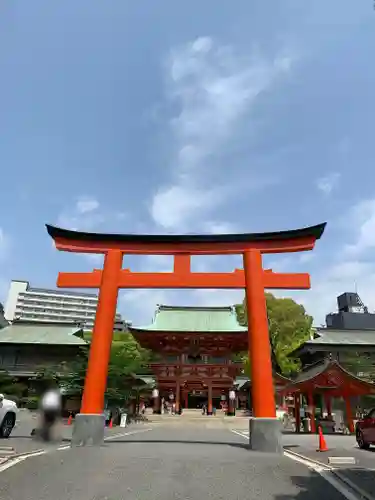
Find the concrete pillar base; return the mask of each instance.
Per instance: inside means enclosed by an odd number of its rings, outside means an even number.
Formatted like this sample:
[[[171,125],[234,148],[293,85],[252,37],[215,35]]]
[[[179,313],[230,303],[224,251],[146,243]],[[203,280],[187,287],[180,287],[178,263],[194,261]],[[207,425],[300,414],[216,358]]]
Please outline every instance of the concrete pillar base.
[[[282,439],[282,424],[280,420],[276,418],[258,418],[254,417],[250,418],[249,439],[249,446],[251,450],[262,452],[280,454],[283,452]]]
[[[71,443],[71,447],[86,446],[101,446],[104,442],[105,415],[101,414],[76,414]]]

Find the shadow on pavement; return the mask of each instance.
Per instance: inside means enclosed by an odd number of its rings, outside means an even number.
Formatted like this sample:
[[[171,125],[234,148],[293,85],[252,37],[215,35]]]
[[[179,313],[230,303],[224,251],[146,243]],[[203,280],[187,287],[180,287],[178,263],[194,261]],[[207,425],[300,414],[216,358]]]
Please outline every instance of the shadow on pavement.
[[[147,439],[131,440],[125,440],[117,439],[104,442],[106,445],[119,444],[147,443],[150,444],[154,443],[163,444],[188,444],[192,445],[196,444],[229,446],[237,448],[249,449],[248,443],[237,443],[229,441],[215,441],[193,440],[181,440],[153,439],[145,440]]]
[[[336,474],[344,479],[347,479],[356,485],[362,490],[369,495],[375,497],[375,470],[368,469],[364,468],[356,467],[354,468],[341,468],[338,470],[336,470]]]
[[[25,440],[36,441],[40,441],[40,440],[39,436],[35,435],[19,435],[13,436],[13,435],[9,438],[13,441],[14,440]],[[58,438],[60,439],[50,440],[56,442],[60,442],[64,443],[67,442],[71,442],[71,439],[69,438]]]
[[[315,500],[318,498],[326,498],[332,500],[345,500],[345,497],[320,475],[318,473],[311,471],[308,476],[290,476],[290,480],[293,485],[298,491],[293,495],[289,494],[278,494],[274,495],[274,500]]]
[[[311,472],[309,476],[291,476],[290,479],[295,486],[301,491],[291,498],[290,494],[286,495],[283,494],[275,495],[275,500],[289,500],[293,497],[293,500],[308,500],[312,499],[316,500],[319,496],[323,498],[328,498],[331,500],[344,500],[344,497],[335,489],[325,479],[315,472]],[[366,469],[344,469],[339,471],[335,471],[337,475],[349,480],[363,491],[365,495],[363,498],[371,498],[375,493],[374,471]]]

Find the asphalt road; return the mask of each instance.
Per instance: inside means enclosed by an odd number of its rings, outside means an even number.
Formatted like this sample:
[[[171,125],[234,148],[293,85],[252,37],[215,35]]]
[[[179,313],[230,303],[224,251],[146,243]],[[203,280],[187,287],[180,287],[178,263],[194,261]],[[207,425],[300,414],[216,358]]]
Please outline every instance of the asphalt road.
[[[322,453],[317,451],[318,443],[318,436],[309,434],[305,435],[289,434],[283,434],[283,444],[285,449],[326,465],[330,465],[330,459],[335,457],[355,459],[355,464],[342,463],[333,465],[336,472],[344,478],[348,479],[367,494],[375,498],[375,447],[370,448],[370,450],[363,450],[359,449],[354,436],[329,435],[325,436],[328,451]],[[243,435],[245,442],[248,440],[248,431],[239,430],[239,434]]]
[[[21,454],[33,452],[42,449],[52,450],[64,445],[68,445],[70,442],[72,434],[73,426],[69,426],[63,423],[60,424],[56,430],[56,440],[47,444],[31,436],[31,432],[38,424],[37,414],[29,412],[23,411],[19,415],[16,426],[14,429],[9,439],[0,439],[0,465],[2,461],[2,457],[8,457],[11,455],[7,449],[6,452],[1,451],[5,448],[13,448],[15,454]],[[105,436],[110,436],[125,431],[118,427],[113,429],[105,428]],[[137,427],[137,425],[132,427]]]
[[[146,425],[130,431],[139,433],[113,439],[100,448],[68,448],[62,451],[51,450],[45,454],[27,459],[10,468],[0,472],[0,497],[4,500],[75,500],[200,500],[204,499],[279,500],[316,500],[319,496],[333,500],[343,500],[342,496],[320,476],[302,465],[282,456],[278,457],[254,453],[247,448],[243,438],[225,429],[178,428],[156,427],[148,432]]]

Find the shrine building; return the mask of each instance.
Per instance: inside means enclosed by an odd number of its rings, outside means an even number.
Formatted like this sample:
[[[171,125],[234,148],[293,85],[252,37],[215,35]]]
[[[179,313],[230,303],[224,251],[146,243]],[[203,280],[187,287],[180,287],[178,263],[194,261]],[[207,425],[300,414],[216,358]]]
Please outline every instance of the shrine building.
[[[234,354],[248,351],[248,335],[247,328],[239,325],[234,307],[181,307],[158,305],[152,325],[138,328],[131,326],[129,330],[142,347],[146,348],[160,355],[160,360],[151,364],[151,368],[154,374],[158,391],[159,406],[161,398],[174,400],[177,411],[186,408],[196,408],[207,403],[207,413],[211,415],[213,407],[218,408],[223,401],[229,401],[229,394],[235,385],[235,379],[243,371],[243,364],[232,360]]]

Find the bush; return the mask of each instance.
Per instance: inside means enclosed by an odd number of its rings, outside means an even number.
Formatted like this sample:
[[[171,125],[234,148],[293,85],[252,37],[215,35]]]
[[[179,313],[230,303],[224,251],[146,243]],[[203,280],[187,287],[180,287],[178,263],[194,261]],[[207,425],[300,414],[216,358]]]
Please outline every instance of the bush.
[[[25,398],[21,401],[22,406],[30,410],[37,410],[39,406],[39,398],[35,396],[31,397]]]

